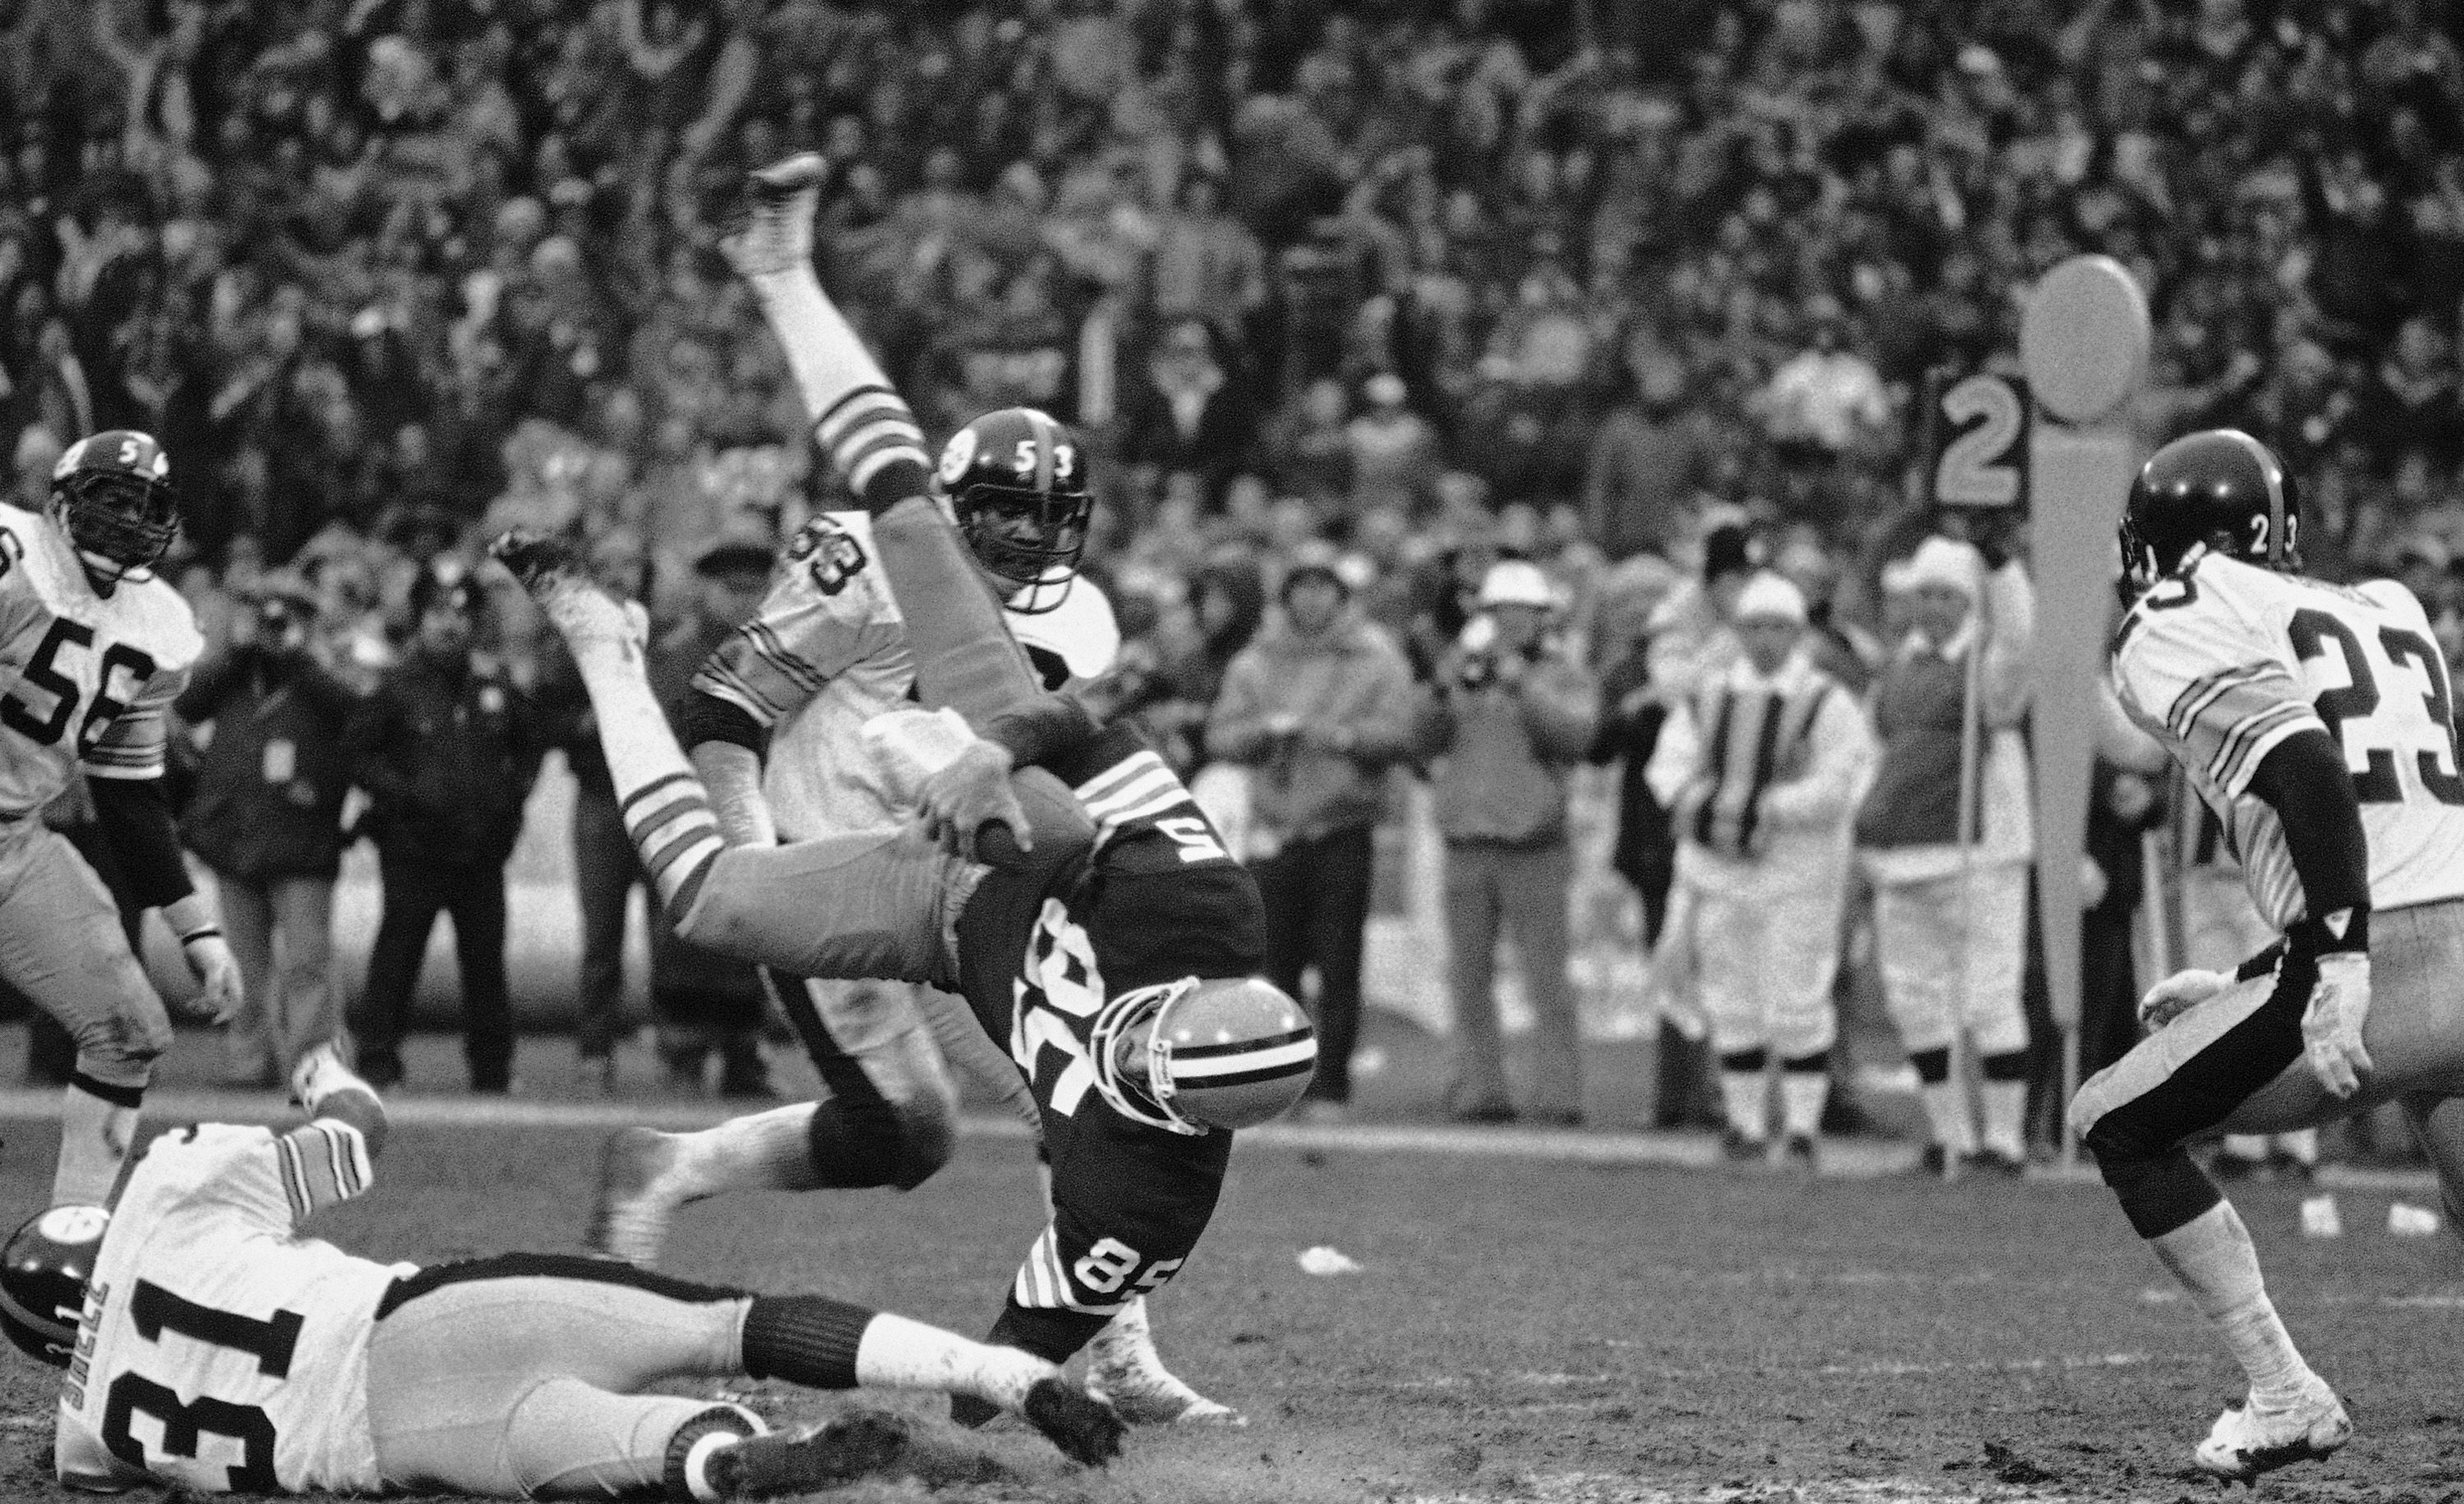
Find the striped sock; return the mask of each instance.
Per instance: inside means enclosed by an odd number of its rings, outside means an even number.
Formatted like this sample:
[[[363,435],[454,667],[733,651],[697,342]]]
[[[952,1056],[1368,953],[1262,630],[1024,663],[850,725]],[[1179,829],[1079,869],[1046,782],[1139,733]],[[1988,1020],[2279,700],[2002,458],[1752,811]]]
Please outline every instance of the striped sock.
[[[929,466],[920,429],[908,404],[887,386],[876,383],[857,386],[838,396],[816,420],[817,436],[852,490],[862,498],[869,510],[877,514],[902,499],[926,494]]]
[[[726,849],[703,785],[689,772],[676,772],[623,794],[621,812],[628,835],[665,912],[677,920],[689,913],[713,862]]]

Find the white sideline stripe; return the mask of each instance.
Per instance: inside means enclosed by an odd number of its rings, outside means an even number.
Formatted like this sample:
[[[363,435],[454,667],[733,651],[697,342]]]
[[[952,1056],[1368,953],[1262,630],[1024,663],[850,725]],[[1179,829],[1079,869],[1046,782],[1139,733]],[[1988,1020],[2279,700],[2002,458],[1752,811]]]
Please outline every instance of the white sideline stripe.
[[[1721,1162],[1717,1141],[1707,1135],[1666,1132],[1546,1129],[1482,1126],[1274,1123],[1242,1132],[1240,1143],[1253,1148],[1516,1159],[1556,1162],[1709,1167]],[[386,1098],[387,1117],[396,1124],[451,1128],[609,1128],[632,1125],[674,1131],[706,1127],[742,1115],[742,1107],[722,1101],[605,1100],[540,1100],[413,1092]],[[160,1121],[278,1122],[296,1119],[297,1110],[274,1092],[168,1091],[148,1093],[145,1117]],[[1906,1141],[1826,1140],[1819,1149],[1823,1178],[1861,1179],[1900,1173],[1914,1164],[1919,1147]],[[2428,1170],[2374,1169],[2332,1165],[2321,1167],[2316,1184],[2322,1189],[2427,1192],[2437,1188]],[[48,1120],[57,1117],[61,1098],[57,1089],[0,1088],[0,1120]],[[1026,1127],[1006,1113],[971,1113],[961,1116],[961,1136],[999,1139],[1023,1139]],[[2092,1164],[2031,1167],[2031,1183],[2093,1185],[2099,1182]]]

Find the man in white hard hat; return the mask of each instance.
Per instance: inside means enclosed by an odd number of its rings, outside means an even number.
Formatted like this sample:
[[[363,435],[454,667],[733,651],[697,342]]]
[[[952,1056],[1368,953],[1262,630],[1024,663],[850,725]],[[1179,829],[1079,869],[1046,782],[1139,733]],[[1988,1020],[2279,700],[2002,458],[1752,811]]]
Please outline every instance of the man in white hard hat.
[[[1753,575],[1737,597],[1732,622],[1741,655],[1676,708],[1648,768],[1653,790],[1669,806],[1679,843],[1677,880],[1689,894],[1688,923],[1663,943],[1685,946],[1719,1063],[1726,1153],[1732,1160],[1760,1161],[1771,1150],[1769,1065],[1775,1054],[1780,1067],[1781,1152],[1788,1163],[1812,1169],[1837,1024],[1832,994],[1851,852],[1850,823],[1870,773],[1872,741],[1863,714],[1851,694],[1812,661],[1807,603],[1798,587],[1775,572]]]
[[[1449,1109],[1462,1121],[1507,1122],[1518,1117],[1569,1126],[1581,1118],[1573,994],[1567,978],[1567,897],[1573,864],[1566,834],[1567,775],[1588,751],[1596,721],[1596,688],[1593,677],[1551,635],[1559,600],[1545,573],[1529,562],[1508,559],[1493,564],[1483,579],[1475,613],[1440,668],[1420,719],[1419,748],[1439,761],[1434,783],[1437,822],[1446,843],[1445,904],[1458,1045]],[[1520,1115],[1507,1087],[1494,990],[1495,951],[1501,925],[1512,930],[1536,1027],[1529,1105]]]

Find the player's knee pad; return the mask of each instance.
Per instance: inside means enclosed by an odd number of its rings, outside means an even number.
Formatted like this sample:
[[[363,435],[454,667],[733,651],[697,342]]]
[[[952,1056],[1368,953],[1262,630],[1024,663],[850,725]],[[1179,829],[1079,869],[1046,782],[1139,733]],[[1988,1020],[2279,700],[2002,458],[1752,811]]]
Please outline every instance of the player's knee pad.
[[[811,1161],[823,1187],[852,1188],[890,1185],[905,1191],[921,1184],[948,1161],[956,1146],[956,1112],[946,1097],[931,1092],[897,1101],[874,1093],[835,1095],[817,1104],[807,1127]]]

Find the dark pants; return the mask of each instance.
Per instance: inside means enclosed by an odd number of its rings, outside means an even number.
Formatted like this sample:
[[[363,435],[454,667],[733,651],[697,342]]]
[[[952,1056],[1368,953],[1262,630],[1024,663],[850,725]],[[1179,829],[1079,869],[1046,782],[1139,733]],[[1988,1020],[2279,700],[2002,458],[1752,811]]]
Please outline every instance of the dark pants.
[[[583,1058],[605,1058],[631,1029],[624,1016],[624,954],[630,892],[640,880],[640,866],[614,799],[586,788],[578,792],[573,811],[574,884],[580,912],[582,949],[578,979],[577,1052]]]
[[[514,1049],[506,967],[506,903],[502,866],[446,866],[415,861],[391,852],[380,852],[383,913],[371,952],[367,983],[353,1023],[361,1070],[381,1087],[401,1079],[400,1043],[407,1030],[428,940],[440,912],[451,917],[460,971],[466,1055],[473,1091],[501,1092],[508,1088]]]
[[[1255,869],[1265,914],[1266,977],[1293,997],[1300,997],[1302,971],[1314,962],[1320,979],[1315,1013],[1319,1057],[1308,1096],[1340,1103],[1351,1095],[1350,1068],[1359,1030],[1364,942],[1371,899],[1374,854],[1374,828],[1363,825],[1312,839],[1293,841]]]

